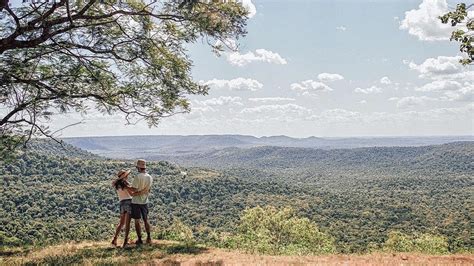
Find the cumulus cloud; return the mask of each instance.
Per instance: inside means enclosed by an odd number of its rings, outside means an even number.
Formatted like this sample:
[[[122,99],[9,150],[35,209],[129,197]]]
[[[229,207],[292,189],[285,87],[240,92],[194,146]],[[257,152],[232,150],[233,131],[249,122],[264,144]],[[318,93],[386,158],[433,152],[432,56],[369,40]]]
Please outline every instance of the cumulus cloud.
[[[344,78],[342,75],[338,74],[324,73],[322,73],[318,75],[318,79],[323,82],[331,82],[341,80],[345,79]]]
[[[348,29],[344,26],[339,26],[335,28],[337,29],[335,30],[341,31],[345,31]]]
[[[257,11],[255,6],[252,2],[252,0],[241,0],[241,2],[244,7],[248,12],[248,17],[251,18],[256,15]]]
[[[398,108],[405,108],[419,106],[424,104],[427,102],[432,101],[436,101],[439,99],[426,96],[407,96],[409,97],[404,97],[400,98],[396,97],[393,97],[388,100],[392,101],[396,101],[396,104]]]
[[[441,92],[445,95],[439,98],[439,100],[446,101],[472,101],[473,96],[474,78],[474,71],[470,71],[468,67],[462,66],[459,62],[460,57],[452,57],[440,56],[436,58],[429,58],[419,65],[413,62],[408,63],[408,66],[413,70],[418,72],[420,77],[431,79],[432,81],[422,86],[415,88],[416,91],[425,92]]]
[[[312,110],[302,106],[291,103],[286,104],[280,104],[266,105],[262,105],[255,107],[244,108],[240,113],[243,117],[262,120],[273,120],[286,121],[303,120],[312,115]]]
[[[359,93],[366,94],[370,94],[381,93],[382,91],[383,90],[379,87],[375,86],[370,86],[372,87],[366,88],[364,89],[359,87],[354,90],[354,92]]]
[[[308,96],[315,96],[317,92],[326,92],[334,90],[327,85],[321,82],[312,80],[307,80],[299,83],[292,83],[290,86],[291,90],[296,91],[299,95]]]
[[[392,82],[386,75],[384,78],[383,76],[380,80],[380,83],[383,84],[387,85],[392,84]]]
[[[221,96],[217,98],[212,98],[207,100],[201,101],[196,101],[198,104],[206,106],[215,106],[234,105],[243,106],[243,103],[240,101],[243,100],[239,97],[223,96]]]
[[[342,123],[355,122],[361,120],[362,116],[361,113],[347,110],[339,108],[334,108],[336,109],[331,109],[323,111],[319,114],[314,115],[309,119],[314,120],[315,120],[319,122],[332,123]]]
[[[416,91],[429,92],[433,91],[454,90],[458,90],[463,86],[460,82],[448,80],[436,80],[434,81],[426,84],[420,87],[415,88]]]
[[[445,77],[464,72],[468,70],[467,68],[459,63],[459,60],[463,58],[459,56],[453,57],[443,56],[439,56],[436,58],[430,58],[426,59],[423,63],[419,64],[412,62],[405,61],[406,64],[408,64],[409,68],[418,72],[422,78],[428,78]]]
[[[244,54],[237,52],[225,52],[224,55],[228,61],[233,65],[241,67],[249,64],[253,62],[261,62],[284,65],[287,64],[287,61],[277,53],[264,49],[258,49],[254,52],[250,51]]]
[[[214,79],[204,82],[200,82],[204,85],[207,85],[211,87],[218,88],[226,88],[230,90],[237,91],[255,91],[263,87],[263,84],[256,80],[248,78],[244,78],[240,77],[235,79],[230,80],[218,79]]]
[[[272,102],[291,101],[295,101],[295,99],[293,98],[275,97],[268,97],[264,98],[249,98],[248,100],[252,102],[259,102],[263,103]]]
[[[449,40],[453,28],[449,25],[441,23],[438,17],[443,14],[449,12],[447,1],[445,0],[425,0],[419,5],[418,9],[415,9],[405,12],[405,18],[400,23],[400,29],[407,30],[410,35],[416,36],[419,40],[428,41],[432,41]]]
[[[462,101],[473,102],[474,100],[474,83],[465,83],[461,88],[457,90],[452,91],[454,90],[444,92],[444,96],[445,95],[442,99],[450,101]]]

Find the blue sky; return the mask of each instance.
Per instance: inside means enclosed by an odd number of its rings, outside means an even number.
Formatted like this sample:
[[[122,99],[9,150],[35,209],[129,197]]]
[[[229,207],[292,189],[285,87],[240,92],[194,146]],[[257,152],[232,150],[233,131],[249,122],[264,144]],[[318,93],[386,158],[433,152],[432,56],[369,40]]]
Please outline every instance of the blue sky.
[[[258,136],[269,135],[287,135],[296,137],[319,136],[385,136],[428,135],[473,135],[473,109],[474,73],[472,68],[458,65],[459,56],[457,44],[449,42],[449,28],[439,23],[435,16],[455,6],[456,2],[441,0],[330,0],[291,0],[245,0],[244,4],[254,11],[248,23],[248,35],[239,42],[239,52],[227,51],[217,58],[207,46],[200,43],[188,47],[194,63],[193,77],[211,86],[210,95],[191,97],[193,111],[189,114],[175,116],[164,120],[158,128],[148,129],[145,123],[127,127],[119,115],[105,118],[99,114],[92,113],[82,118],[75,114],[53,119],[52,127],[63,127],[67,122],[84,119],[84,124],[65,130],[63,136],[155,134],[246,134]]]

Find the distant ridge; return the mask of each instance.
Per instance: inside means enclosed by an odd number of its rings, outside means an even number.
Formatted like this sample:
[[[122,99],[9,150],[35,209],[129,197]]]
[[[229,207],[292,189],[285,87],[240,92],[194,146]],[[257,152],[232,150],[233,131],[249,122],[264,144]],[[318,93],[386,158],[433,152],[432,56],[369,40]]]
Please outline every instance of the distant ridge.
[[[257,137],[246,135],[190,135],[186,136],[176,135],[158,135],[154,136],[117,136],[64,138],[65,142],[93,153],[108,157],[129,159],[133,158],[163,155],[169,156],[198,154],[228,148],[248,148],[266,146],[307,148],[315,148],[328,150],[333,149],[370,147],[410,147],[436,145],[459,141],[474,141],[474,136],[453,136],[419,137],[361,137],[339,138],[320,138],[316,137],[300,138],[294,138],[282,135],[278,136],[273,136]]]

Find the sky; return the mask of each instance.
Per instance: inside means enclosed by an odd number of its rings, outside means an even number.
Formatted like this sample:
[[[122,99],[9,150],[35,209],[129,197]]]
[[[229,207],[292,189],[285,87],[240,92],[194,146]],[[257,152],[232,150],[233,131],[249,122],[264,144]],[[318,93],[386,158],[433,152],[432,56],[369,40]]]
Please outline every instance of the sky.
[[[158,127],[149,129],[145,122],[126,126],[125,121],[120,115],[105,116],[93,111],[82,117],[77,114],[55,116],[50,125],[52,129],[61,128],[71,123],[84,121],[79,125],[62,130],[62,137],[79,136],[141,135],[243,134],[256,136],[285,135],[295,137],[406,136],[474,135],[473,118],[474,66],[463,67],[459,63],[458,43],[448,41],[452,28],[440,23],[436,17],[455,7],[456,2],[442,0],[243,0],[243,4],[249,9],[248,35],[239,41],[239,51],[226,51],[218,58],[207,45],[200,43],[189,46],[189,53],[194,63],[193,78],[211,87],[209,95],[190,97],[192,112],[163,119]]]

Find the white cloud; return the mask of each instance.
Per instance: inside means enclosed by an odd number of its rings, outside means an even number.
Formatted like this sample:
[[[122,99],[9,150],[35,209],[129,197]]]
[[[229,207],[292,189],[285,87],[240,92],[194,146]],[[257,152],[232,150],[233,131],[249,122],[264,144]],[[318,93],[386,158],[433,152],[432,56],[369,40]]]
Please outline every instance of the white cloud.
[[[388,85],[392,83],[392,82],[386,75],[384,78],[383,76],[380,80],[380,83],[383,84]]]
[[[240,113],[240,115],[243,115],[246,119],[261,120],[265,121],[271,119],[271,120],[288,121],[292,121],[300,119],[305,119],[312,115],[312,110],[296,104],[290,103],[284,104],[263,105],[255,107],[244,108]]]
[[[427,102],[432,101],[436,101],[439,99],[425,96],[407,96],[409,97],[404,97],[400,98],[396,97],[393,97],[388,100],[392,101],[396,101],[398,109],[399,108],[405,108],[417,106],[425,104]]]
[[[260,102],[262,103],[271,102],[290,101],[295,101],[295,99],[293,98],[274,97],[273,97],[269,97],[265,98],[250,98],[247,100],[254,102]]]
[[[243,104],[241,102],[242,99],[239,97],[223,96],[221,96],[217,98],[212,98],[207,100],[201,101],[195,101],[199,104],[206,106],[217,106],[230,105],[234,105],[243,106]]]
[[[246,8],[249,14],[248,15],[249,18],[251,18],[256,15],[257,11],[255,6],[252,2],[252,0],[241,0],[242,5]]]
[[[430,58],[426,59],[423,63],[417,64],[413,62],[409,62],[404,60],[404,63],[408,65],[410,69],[414,70],[418,72],[420,78],[427,78],[435,80],[448,80],[469,81],[474,81],[474,71],[470,71],[469,66],[464,66],[458,62],[463,57],[457,56],[455,57],[439,56],[436,58]]]
[[[462,84],[456,81],[446,80],[436,80],[434,81],[424,85],[421,87],[415,88],[416,91],[430,92],[433,91],[454,90],[459,90],[462,86]]]
[[[450,25],[441,23],[439,16],[449,11],[447,1],[445,0],[425,0],[419,5],[418,9],[415,9],[405,12],[405,18],[400,23],[400,29],[407,30],[409,34],[416,36],[419,40],[430,41],[449,40],[449,38],[453,29]]]
[[[446,96],[441,98],[450,101],[462,101],[473,102],[474,100],[474,83],[465,83],[459,90],[453,91],[447,91],[443,94]]]
[[[265,49],[258,49],[254,52],[250,51],[242,55],[240,52],[225,52],[224,55],[226,57],[227,61],[234,65],[241,67],[249,64],[253,62],[261,62],[284,65],[288,62],[276,52],[269,51]]]
[[[354,91],[354,92],[359,93],[367,94],[380,93],[382,92],[382,89],[380,87],[372,86],[371,87],[363,89],[361,88],[356,88]]]
[[[229,80],[218,79],[214,79],[204,82],[200,82],[204,85],[207,85],[211,87],[220,88],[226,88],[235,91],[255,91],[263,87],[263,84],[256,80],[247,78],[242,78],[240,77],[235,79]]]
[[[365,104],[368,102],[366,100],[363,100],[359,101],[359,104]]]
[[[342,75],[338,74],[324,73],[322,73],[318,75],[318,79],[323,82],[331,82],[341,80],[345,79],[344,78]]]
[[[344,26],[339,26],[335,28],[337,29],[335,30],[341,31],[345,31],[348,29]]]
[[[413,62],[409,62],[405,61],[408,65],[410,69],[415,70],[419,73],[421,78],[434,78],[438,76],[445,77],[449,75],[457,74],[462,72],[467,71],[467,67],[460,64],[459,61],[462,57],[458,56],[454,57],[443,56],[439,56],[436,58],[430,58],[426,59],[423,63],[417,64]]]
[[[326,92],[334,90],[327,85],[321,82],[312,80],[307,80],[299,83],[294,83],[290,85],[291,90],[296,91],[299,95],[308,96],[316,96],[315,93],[318,92]]]
[[[315,120],[319,122],[332,123],[347,123],[352,122],[359,121],[362,117],[361,113],[347,110],[338,108],[334,109],[332,109],[326,110],[320,113],[321,114],[314,115],[309,119],[311,120]]]

